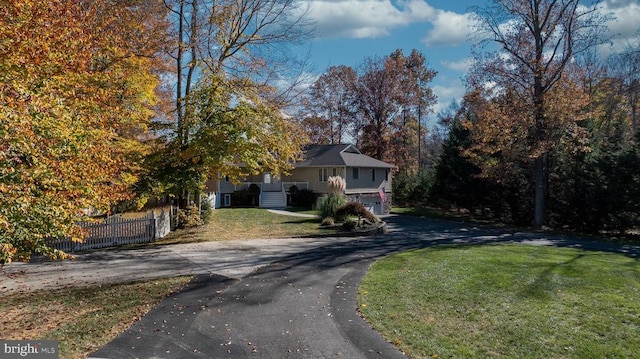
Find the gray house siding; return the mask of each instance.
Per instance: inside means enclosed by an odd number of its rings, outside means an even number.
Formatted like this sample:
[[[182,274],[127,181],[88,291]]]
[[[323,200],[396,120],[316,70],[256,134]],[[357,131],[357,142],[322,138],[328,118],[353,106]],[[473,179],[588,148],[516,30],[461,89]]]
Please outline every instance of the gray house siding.
[[[390,169],[361,167],[354,167],[350,168],[347,168],[347,175],[345,179],[347,183],[347,189],[379,189],[383,188],[390,190],[392,183]],[[357,178],[354,178],[354,172],[357,168]]]
[[[261,197],[261,204],[263,195],[274,195],[275,189],[286,192],[292,184],[300,188],[307,188],[321,195],[328,193],[327,181],[328,177],[339,175],[346,180],[345,195],[352,201],[362,203],[376,214],[384,214],[389,213],[391,205],[392,173],[394,166],[362,154],[358,149],[351,145],[345,144],[337,145],[319,145],[309,146],[305,151],[306,156],[305,160],[294,164],[294,168],[289,175],[284,175],[280,178],[272,175],[270,183],[264,183],[264,174],[253,176],[244,180],[242,185],[238,186],[222,177],[208,181],[208,191],[216,194],[216,208],[234,204],[229,202],[230,195],[238,189],[251,183],[257,183],[262,190]]]

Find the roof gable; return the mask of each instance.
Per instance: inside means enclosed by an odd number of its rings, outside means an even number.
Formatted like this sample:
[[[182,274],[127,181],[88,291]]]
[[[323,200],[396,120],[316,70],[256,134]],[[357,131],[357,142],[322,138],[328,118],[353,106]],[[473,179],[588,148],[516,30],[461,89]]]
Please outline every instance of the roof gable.
[[[311,145],[306,147],[304,151],[304,160],[296,163],[294,167],[330,167],[334,166],[384,168],[391,168],[396,167],[392,165],[363,154],[354,146],[349,144],[336,144],[332,145]]]

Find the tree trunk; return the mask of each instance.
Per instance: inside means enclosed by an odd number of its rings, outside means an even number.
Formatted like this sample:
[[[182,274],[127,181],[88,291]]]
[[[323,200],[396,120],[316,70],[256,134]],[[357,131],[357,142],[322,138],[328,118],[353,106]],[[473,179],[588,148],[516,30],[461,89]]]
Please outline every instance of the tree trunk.
[[[547,191],[548,188],[547,183],[547,175],[548,169],[547,162],[548,156],[546,153],[535,159],[535,198],[534,221],[534,228],[539,229],[546,223],[546,213]]]
[[[538,149],[541,153],[535,158],[534,169],[535,173],[534,218],[534,229],[540,229],[546,222],[547,178],[547,161],[548,153],[546,148]],[[544,104],[544,91],[542,83],[542,77],[538,72],[534,78],[534,96],[533,100],[534,106],[535,128],[535,139],[534,146],[544,145],[544,141],[547,139],[546,122]],[[542,52],[540,52],[540,60],[542,57]]]
[[[181,145],[183,142],[183,138],[182,134],[184,125],[183,121],[183,96],[182,87],[183,89],[182,80],[183,41],[184,23],[184,0],[180,2],[179,12],[178,33],[178,44],[176,60],[176,78],[177,82],[176,89],[176,99],[177,129],[177,135],[178,141]]]

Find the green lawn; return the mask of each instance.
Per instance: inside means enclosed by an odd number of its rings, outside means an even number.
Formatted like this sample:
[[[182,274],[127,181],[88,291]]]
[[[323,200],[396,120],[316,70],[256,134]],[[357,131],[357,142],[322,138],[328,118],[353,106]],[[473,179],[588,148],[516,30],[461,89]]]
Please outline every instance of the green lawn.
[[[328,233],[328,229],[320,228],[320,219],[297,217],[272,213],[264,209],[252,208],[215,209],[208,224],[194,229],[176,231],[155,243],[168,244],[192,242],[252,239],[288,238],[324,234]]]
[[[500,226],[504,224],[493,220],[489,220],[481,216],[472,214],[465,210],[460,210],[452,209],[448,210],[437,208],[409,207],[392,207],[392,213],[396,214],[438,219],[459,221],[463,221],[468,223],[487,224],[495,226]]]
[[[359,308],[364,317],[391,342],[414,358],[640,358],[640,264],[638,260],[619,255],[570,249],[516,245],[492,245],[473,247],[438,247],[392,255],[375,263],[363,280],[359,292]]]

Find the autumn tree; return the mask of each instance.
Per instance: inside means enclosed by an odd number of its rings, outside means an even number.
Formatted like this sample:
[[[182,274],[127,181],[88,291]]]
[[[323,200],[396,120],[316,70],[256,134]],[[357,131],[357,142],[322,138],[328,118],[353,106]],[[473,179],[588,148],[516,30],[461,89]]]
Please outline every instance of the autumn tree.
[[[574,57],[602,42],[603,20],[598,14],[596,5],[589,7],[582,5],[579,0],[494,0],[490,6],[476,9],[479,32],[487,36],[484,43],[496,43],[500,49],[486,56],[480,68],[485,77],[474,85],[478,88],[492,82],[497,84],[495,89],[511,91],[519,97],[519,103],[524,104],[525,112],[511,111],[500,116],[504,120],[494,124],[502,128],[525,127],[525,140],[529,145],[528,156],[534,164],[535,199],[534,222],[536,228],[545,224],[547,207],[550,152],[574,116],[570,112],[557,117],[555,107],[562,101],[573,101],[582,91],[565,80]],[[563,88],[579,91],[575,93],[560,93]],[[556,102],[549,99],[554,91]]]
[[[130,186],[135,182],[140,170],[140,161],[147,151],[138,139],[146,130],[156,98],[155,90],[159,80],[152,70],[160,65],[155,62],[157,51],[156,37],[150,35],[163,33],[163,14],[149,14],[148,9],[162,10],[147,1],[80,1],[60,0],[42,1],[8,0],[0,9],[0,263],[16,260],[28,260],[33,253],[58,258],[66,255],[46,246],[46,239],[66,237],[81,239],[83,234],[76,224],[88,210],[108,211],[114,202],[132,197]]]
[[[417,152],[409,149],[417,147],[417,124],[418,114],[425,113],[435,100],[435,96],[427,85],[436,75],[435,71],[428,69],[424,55],[414,49],[409,56],[404,56],[401,50],[397,50],[385,58],[367,58],[359,69],[359,74],[356,86],[356,94],[360,127],[358,133],[357,141],[363,152],[375,158],[394,163],[404,163],[411,157],[417,165]],[[418,166],[407,164],[403,167],[416,167]]]
[[[295,68],[296,59],[288,54],[289,46],[306,38],[309,33],[309,24],[306,19],[306,10],[293,0],[278,1],[272,0],[246,0],[236,1],[228,0],[213,2],[198,0],[163,0],[169,9],[173,32],[171,55],[175,61],[176,95],[177,137],[187,136],[187,101],[191,91],[197,84],[204,72],[220,76],[244,79],[251,78],[255,85],[272,83],[279,80],[278,76],[291,73],[286,69]]]
[[[620,108],[628,114],[628,129],[632,138],[640,129],[640,75],[638,70],[640,69],[640,44],[636,47],[629,47],[624,51],[611,57],[607,66],[608,72],[608,80],[610,85],[615,85],[609,93],[613,96],[619,96],[623,101],[618,103]]]
[[[298,113],[300,125],[311,143],[318,144],[330,144],[332,136],[331,129],[331,124],[327,118],[316,116],[306,114],[306,110]]]
[[[158,161],[157,176],[167,187],[163,188],[165,192],[178,196],[184,187],[196,191],[210,178],[216,178],[220,173],[233,178],[240,178],[266,170],[276,173],[286,173],[292,169],[293,162],[299,159],[300,149],[308,141],[297,125],[283,116],[279,108],[264,100],[264,95],[253,91],[254,87],[235,84],[224,78],[211,75],[206,77],[206,83],[201,83],[192,93],[192,120],[189,144],[183,145],[173,142],[154,160]],[[168,163],[166,157],[172,158]]]
[[[350,67],[342,65],[330,68],[315,81],[305,97],[303,103],[304,108],[301,114],[303,125],[311,135],[320,137],[314,139],[314,143],[343,143],[348,137],[352,136],[355,128],[356,103],[355,88],[357,73]]]
[[[287,166],[293,159],[289,148],[297,146],[298,142],[285,143],[291,133],[276,132],[290,126],[266,126],[270,131],[264,132],[262,140],[276,146],[262,148],[263,152],[258,154],[250,141],[250,137],[234,137],[236,129],[226,127],[212,120],[201,112],[203,107],[210,106],[213,100],[219,108],[216,113],[224,113],[224,105],[229,114],[238,113],[244,105],[251,105],[263,115],[268,110],[270,119],[280,118],[284,120],[283,109],[288,103],[286,92],[272,85],[277,82],[284,83],[298,66],[295,58],[290,56],[289,47],[308,37],[309,29],[304,8],[292,0],[228,0],[214,2],[198,0],[165,0],[173,25],[173,38],[171,56],[175,62],[174,131],[167,136],[167,148],[160,147],[155,156],[156,173],[172,173],[164,177],[174,183],[156,183],[153,187],[162,189],[173,188],[169,193],[184,199],[186,192],[200,192],[204,184],[203,179],[229,167],[229,162],[234,157],[237,165],[241,158],[253,158],[245,163],[263,163],[264,169],[276,171]],[[208,147],[196,142],[208,137],[202,134],[214,131],[223,133],[227,128],[236,141],[248,141],[242,146],[229,145],[222,135],[216,137],[221,143],[210,143]],[[281,162],[261,161],[261,155],[273,154]],[[219,90],[231,91],[226,96],[231,96],[220,102]],[[260,116],[256,115],[253,125],[259,126]],[[207,154],[197,154],[196,148],[202,151],[212,151]],[[148,182],[163,182],[156,178],[150,178]],[[208,157],[209,161],[201,161],[201,156]],[[217,162],[211,161],[214,157],[222,160]],[[235,175],[238,171],[233,170],[229,175]],[[205,93],[214,96],[208,99]],[[184,200],[179,203],[185,206]]]

